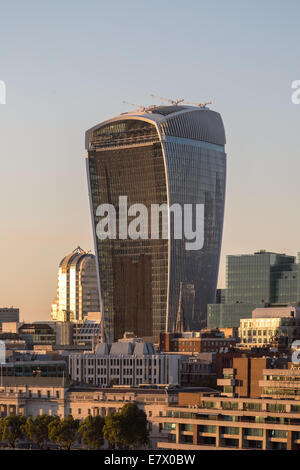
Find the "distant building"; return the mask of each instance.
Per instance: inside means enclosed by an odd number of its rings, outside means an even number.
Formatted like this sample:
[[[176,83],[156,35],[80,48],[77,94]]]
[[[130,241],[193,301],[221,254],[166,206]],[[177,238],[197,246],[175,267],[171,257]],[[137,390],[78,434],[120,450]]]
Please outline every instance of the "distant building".
[[[260,381],[259,384],[262,390],[262,396],[268,398],[281,399],[285,398],[288,399],[293,397],[298,401],[300,398],[300,368],[299,364],[288,363],[288,369],[270,369],[266,367],[263,371],[263,376]],[[300,412],[300,405],[295,403],[292,407],[292,411]],[[281,409],[285,409],[284,403]]]
[[[25,341],[29,348],[35,345],[50,345],[56,343],[56,336],[55,325],[51,325],[45,322],[38,323],[20,323],[18,326],[18,332],[20,339]]]
[[[70,254],[63,258],[59,265],[57,285],[57,298],[52,306],[51,317],[52,321],[82,321],[88,312],[100,312],[100,307],[95,256],[79,247]]]
[[[298,254],[297,263],[294,256],[269,252],[262,250],[253,254],[237,255],[229,255],[226,259],[226,290],[218,293],[217,304],[208,304],[208,311],[207,322],[208,328],[213,328],[238,327],[241,318],[251,318],[252,311],[257,307],[266,307],[273,304],[280,305],[300,305],[300,254]]]
[[[59,377],[67,379],[67,364],[65,360],[47,360],[47,356],[45,359],[27,360],[25,355],[22,355],[23,360],[13,361],[9,361],[1,365],[1,377],[2,385],[21,385],[40,384],[42,386],[44,382],[47,383],[46,378],[57,378]]]
[[[237,343],[237,339],[233,337],[225,337],[224,333],[218,330],[202,330],[198,332],[170,333],[164,332],[160,333],[160,340],[159,347],[160,351],[167,352],[190,353],[215,352],[220,351],[224,351]]]
[[[213,388],[217,388],[216,363],[216,353],[198,353],[197,355],[187,356],[182,357],[181,361],[180,374],[180,386],[208,386]]]
[[[3,322],[18,322],[19,320],[19,308],[7,307],[3,307],[1,308],[0,309],[0,326],[1,326]]]
[[[223,368],[223,378],[217,380],[218,385],[223,387],[223,395],[231,397],[250,397],[254,398],[261,397],[263,391],[260,382],[263,378],[265,369],[272,367],[281,360],[278,359],[262,357],[237,357],[233,359],[233,364],[231,368]]]
[[[81,345],[90,346],[93,350],[101,339],[101,324],[99,320],[90,318],[86,318],[82,324],[74,326],[73,343],[76,345]]]
[[[281,307],[259,308],[254,309],[252,313],[252,318],[241,319],[240,322],[239,335],[241,344],[245,346],[252,347],[270,346],[279,342],[279,339],[286,340],[285,344],[288,348],[294,340],[300,339],[300,308],[289,306],[287,307]]]
[[[179,384],[180,378],[180,355],[158,354],[155,349],[153,343],[146,343],[137,338],[129,337],[125,336],[123,339],[111,344],[107,343],[99,343],[95,353],[69,354],[69,371],[71,379],[80,382],[101,386],[118,385],[161,384]]]
[[[100,312],[88,312],[83,321],[79,322],[56,322],[56,344],[60,346],[67,345],[80,345],[89,348],[95,347],[97,343],[101,342],[101,331]]]

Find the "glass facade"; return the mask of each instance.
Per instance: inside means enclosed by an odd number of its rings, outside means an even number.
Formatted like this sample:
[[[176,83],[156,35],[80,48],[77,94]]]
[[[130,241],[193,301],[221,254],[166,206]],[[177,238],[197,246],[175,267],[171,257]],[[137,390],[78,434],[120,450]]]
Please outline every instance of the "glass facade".
[[[226,263],[226,286],[224,303],[216,304],[210,304],[208,307],[208,328],[238,326],[241,318],[251,318],[252,310],[258,307],[263,307],[273,304],[284,304],[295,305],[300,302],[300,287],[299,264],[295,263],[295,257],[282,254],[278,254],[261,251],[256,253],[247,255],[233,255],[227,256]]]
[[[280,337],[285,337],[289,345],[300,336],[300,320],[292,317],[288,318],[263,318],[241,319],[240,322],[239,335],[241,343],[256,346],[268,345]]]
[[[139,337],[157,337],[160,331],[173,331],[176,321],[181,282],[183,287],[184,318],[186,330],[195,330],[206,324],[206,307],[215,297],[223,224],[226,169],[225,138],[222,120],[218,113],[193,107],[159,107],[150,114],[121,116],[94,128],[87,132],[87,166],[96,253],[98,264],[103,310],[104,329],[107,340],[115,340],[123,336],[125,331],[132,331]],[[183,211],[184,204],[204,204],[204,247],[198,250],[186,250],[186,239],[175,239],[173,214],[169,213],[166,221],[161,218],[158,240],[151,238],[151,204],[180,205]],[[123,216],[119,206],[119,196],[127,196],[128,208],[134,204],[143,204],[149,210],[148,233],[141,232],[139,239],[121,238],[119,232],[114,239],[100,240],[96,235],[96,227],[101,218],[96,214],[99,204],[108,203],[115,207],[117,228]],[[163,239],[164,223],[168,224],[169,239]],[[192,214],[194,230],[196,213]],[[135,218],[128,216],[128,224]]]

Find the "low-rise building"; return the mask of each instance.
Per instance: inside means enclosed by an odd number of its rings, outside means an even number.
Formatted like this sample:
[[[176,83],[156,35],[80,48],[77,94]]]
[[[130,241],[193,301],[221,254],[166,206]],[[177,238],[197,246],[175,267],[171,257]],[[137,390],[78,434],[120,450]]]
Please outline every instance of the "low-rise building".
[[[45,414],[64,418],[70,414],[76,419],[82,420],[89,416],[105,416],[111,412],[119,412],[126,403],[135,403],[145,412],[148,421],[150,441],[148,447],[152,449],[157,448],[157,443],[166,440],[167,436],[162,431],[162,427],[159,421],[164,414],[166,407],[178,404],[178,394],[180,389],[182,394],[187,393],[191,390],[172,387],[144,387],[117,386],[108,388],[70,386],[64,378],[44,377],[37,382],[35,378],[29,377],[26,384],[18,377],[18,383],[12,384],[0,385],[0,417],[10,415],[21,414],[27,417],[32,417]],[[211,389],[196,389],[196,391],[204,393],[211,393]]]
[[[209,386],[214,388],[217,386],[216,365],[216,353],[200,353],[190,356],[183,355],[181,359],[180,376],[180,385],[185,386]]]
[[[164,440],[157,443],[159,449],[180,450],[241,450],[245,449],[280,450],[300,450],[300,403],[292,399],[283,401],[261,398],[231,398],[213,395],[204,397],[201,393],[190,393],[183,396],[179,392],[179,401],[177,406],[167,406],[163,416],[154,419],[161,426]]]
[[[245,318],[240,320],[239,336],[241,344],[248,347],[259,347],[277,344],[281,338],[286,340],[286,346],[290,346],[293,341],[300,338],[300,308],[291,306],[287,307],[280,307],[258,308],[254,309],[252,313],[252,318]]]
[[[111,344],[107,343],[100,343],[97,347],[95,353],[86,352],[79,354],[69,354],[69,373],[72,380],[79,382],[101,386],[120,385],[158,384],[180,384],[180,355],[157,353],[152,343],[147,343],[143,342],[138,338],[127,337],[125,334],[123,339]]]
[[[214,330],[205,330],[188,332],[178,333],[179,332],[172,333],[164,332],[160,333],[160,340],[159,345],[160,351],[167,352],[171,352],[186,353],[188,352],[195,353],[224,351],[234,346],[238,340],[234,337],[225,337],[224,333],[217,329]]]
[[[262,372],[263,376],[259,382],[259,387],[260,385],[262,391],[261,396],[266,397],[266,398],[270,397],[278,399],[287,398],[292,398],[292,397],[296,400],[300,400],[300,369],[299,364],[288,363],[288,369],[278,369],[280,368],[271,369],[265,368]],[[300,411],[300,402],[298,407]]]
[[[270,368],[274,368],[277,364],[281,366],[285,365],[287,368],[287,361],[280,358],[258,357],[234,357],[232,367],[223,369],[223,378],[218,379],[217,384],[223,388],[223,395],[234,397],[262,397],[262,387],[260,382],[263,378],[265,369]]]

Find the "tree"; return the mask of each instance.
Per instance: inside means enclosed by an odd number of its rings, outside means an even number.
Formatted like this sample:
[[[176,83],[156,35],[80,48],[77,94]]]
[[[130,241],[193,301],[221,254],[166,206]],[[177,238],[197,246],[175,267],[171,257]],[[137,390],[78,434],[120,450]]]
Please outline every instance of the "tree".
[[[110,413],[106,415],[105,419],[105,423],[103,429],[103,434],[104,438],[108,441],[110,447],[113,448],[117,447],[122,448],[122,440],[120,434],[121,425],[120,420],[121,422],[120,414],[118,413]]]
[[[148,425],[146,415],[135,403],[130,403],[123,406],[120,412],[116,413],[111,413],[106,417],[103,432],[104,436],[112,446],[117,446],[122,449],[132,449],[136,450],[138,445],[146,445],[149,441],[149,436]]]
[[[0,439],[3,441],[7,441],[9,446],[13,448],[16,448],[16,443],[18,439],[22,439],[24,436],[24,425],[27,419],[22,415],[9,415],[1,419],[0,424]]]
[[[145,446],[149,441],[149,434],[147,418],[145,412],[138,407],[135,403],[129,403],[124,405],[120,413],[121,417],[121,436],[125,446],[131,449],[136,450],[139,445]]]
[[[85,445],[91,447],[95,450],[99,450],[101,446],[102,446],[104,442],[103,435],[103,429],[105,421],[101,416],[97,416],[93,417],[89,416],[80,424],[78,433],[82,438]]]
[[[50,423],[55,419],[53,416],[45,415],[39,415],[41,416],[36,416],[32,419],[33,418],[28,418],[24,426],[24,431],[29,438],[41,449],[43,448],[45,444],[49,439],[49,435],[48,428]]]
[[[56,443],[60,448],[60,449],[69,450],[76,440],[77,440],[78,434],[79,421],[74,419],[70,414],[65,419],[61,419],[57,417],[52,421],[50,423],[48,427],[49,437],[52,441]]]

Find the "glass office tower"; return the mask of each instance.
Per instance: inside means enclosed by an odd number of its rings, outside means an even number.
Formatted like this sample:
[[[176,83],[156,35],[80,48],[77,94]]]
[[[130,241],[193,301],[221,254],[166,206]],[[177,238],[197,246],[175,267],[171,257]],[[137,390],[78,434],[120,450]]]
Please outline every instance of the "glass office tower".
[[[93,127],[86,132],[87,169],[92,218],[102,304],[104,332],[107,340],[115,340],[123,336],[125,331],[131,331],[140,337],[158,337],[159,331],[173,331],[176,323],[180,288],[182,282],[185,323],[187,330],[195,330],[205,325],[207,304],[214,301],[218,272],[223,223],[226,171],[225,136],[223,123],[219,114],[206,108],[179,105],[153,107],[141,112],[126,113]],[[169,239],[162,238],[162,220],[158,239],[151,238],[150,229],[147,238],[130,239],[121,238],[118,233],[115,239],[100,240],[95,233],[100,218],[96,214],[99,204],[110,203],[116,208],[117,228],[122,217],[119,205],[119,196],[127,196],[128,207],[136,203],[145,205],[148,210],[150,227],[151,204],[165,204],[169,207],[177,203],[183,208],[185,204],[204,204],[204,245],[201,249],[186,251],[186,239],[174,239],[174,217],[170,212],[167,219]],[[195,227],[195,211],[193,211],[193,227]]]
[[[218,304],[212,304],[208,306],[208,328],[239,326],[241,318],[251,318],[253,309],[259,307],[264,307],[272,305],[298,305],[300,301],[299,278],[300,280],[299,272],[300,264],[295,262],[295,257],[290,255],[274,253],[262,250],[253,254],[237,255],[228,255],[226,261],[226,288],[222,303]]]

